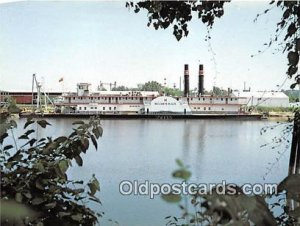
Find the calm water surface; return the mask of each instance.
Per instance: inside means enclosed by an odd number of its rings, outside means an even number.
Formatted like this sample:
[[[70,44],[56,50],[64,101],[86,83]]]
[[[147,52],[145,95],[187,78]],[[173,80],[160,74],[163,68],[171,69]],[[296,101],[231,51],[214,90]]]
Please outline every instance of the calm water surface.
[[[119,183],[124,180],[137,180],[142,183],[146,180],[158,183],[175,182],[171,177],[172,170],[176,169],[175,159],[179,158],[189,165],[193,173],[192,182],[203,183],[211,183],[225,181],[239,184],[250,183],[278,182],[286,176],[288,165],[289,150],[286,152],[264,182],[263,177],[269,162],[276,162],[278,149],[260,148],[261,145],[270,142],[272,138],[280,133],[280,128],[273,130],[269,133],[260,136],[260,131],[263,127],[276,124],[277,122],[263,121],[213,120],[171,120],[167,121],[161,120],[103,120],[102,124],[104,131],[103,136],[98,142],[99,148],[97,152],[91,148],[83,157],[84,161],[83,167],[73,167],[70,172],[70,176],[77,179],[88,179],[95,173],[101,184],[100,198],[103,204],[100,209],[104,211],[106,216],[100,220],[100,225],[112,225],[107,219],[117,220],[121,226],[144,226],[165,225],[164,216],[179,214],[178,206],[166,203],[158,197],[152,200],[147,196],[122,196],[119,192]],[[39,136],[59,136],[70,132],[73,119],[48,119],[53,126],[46,131],[39,131]],[[19,119],[20,127],[25,123],[25,119]],[[98,206],[91,204],[93,208]]]

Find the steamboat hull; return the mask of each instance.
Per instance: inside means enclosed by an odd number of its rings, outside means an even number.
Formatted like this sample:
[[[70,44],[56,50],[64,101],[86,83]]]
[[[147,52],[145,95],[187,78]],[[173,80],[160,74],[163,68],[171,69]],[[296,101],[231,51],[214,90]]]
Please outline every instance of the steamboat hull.
[[[178,120],[195,119],[193,120],[202,119],[224,119],[247,120],[258,120],[262,119],[262,114],[190,114],[186,115],[182,114],[95,114],[61,113],[37,113],[35,114],[21,113],[19,118],[27,118],[31,117],[38,118],[42,117],[43,118],[83,118],[98,117],[101,119],[122,119],[120,120],[136,119],[171,120]]]

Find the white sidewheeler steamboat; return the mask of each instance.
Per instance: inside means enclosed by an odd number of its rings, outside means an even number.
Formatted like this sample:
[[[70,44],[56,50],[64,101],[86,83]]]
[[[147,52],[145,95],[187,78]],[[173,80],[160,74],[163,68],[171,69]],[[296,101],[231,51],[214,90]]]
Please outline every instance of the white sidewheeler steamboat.
[[[55,103],[60,109],[60,115],[69,116],[82,116],[99,115],[103,117],[126,118],[153,118],[157,117],[170,118],[196,118],[207,117],[211,118],[222,117],[248,117],[257,118],[261,116],[247,113],[246,113],[240,99],[244,99],[241,97],[237,97],[231,94],[225,96],[203,95],[203,82],[204,78],[203,71],[203,65],[200,65],[199,70],[198,94],[193,96],[189,96],[189,76],[188,65],[185,65],[184,76],[184,95],[176,97],[161,95],[157,92],[145,91],[102,91],[90,92],[90,83],[81,83],[77,84],[77,92],[63,94],[59,101]]]

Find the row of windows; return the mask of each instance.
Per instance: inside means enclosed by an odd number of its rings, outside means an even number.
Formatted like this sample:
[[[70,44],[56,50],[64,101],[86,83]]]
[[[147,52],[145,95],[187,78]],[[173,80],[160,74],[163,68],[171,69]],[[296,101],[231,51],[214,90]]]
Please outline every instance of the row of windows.
[[[138,97],[114,97],[116,98],[112,97],[77,97],[79,98],[73,97],[73,100],[78,99],[82,100],[85,99],[95,100],[99,99],[98,100],[102,99],[103,101],[103,99],[106,100],[111,98],[111,100],[136,100],[140,99],[142,102],[143,98],[141,96],[140,98]],[[143,99],[147,100],[147,98],[145,98]]]
[[[211,107],[205,108],[207,107],[203,107],[204,112],[206,110],[211,110]],[[198,107],[195,107],[192,109],[196,110],[200,110],[202,108]],[[224,108],[220,109],[223,110],[224,110]]]
[[[77,98],[81,100],[83,99],[98,100],[96,99],[100,100],[101,99],[108,100],[106,99],[111,98],[111,100],[115,100],[113,99],[120,100],[136,100],[140,99],[142,101],[143,99],[147,100],[149,98],[137,97],[79,97]],[[213,98],[198,98],[199,102],[202,99],[204,101],[209,99],[211,102]],[[237,98],[230,98],[230,101],[237,100],[239,99]],[[198,99],[196,98],[189,98],[187,99],[192,101],[194,99]],[[224,101],[224,98],[220,98],[221,101]],[[215,100],[219,100],[219,98],[214,98]],[[75,98],[77,97],[73,97],[73,100],[77,99]],[[225,98],[226,100],[227,102],[229,98]],[[177,98],[178,101],[181,98]]]
[[[87,107],[79,107],[79,110],[87,110]],[[90,107],[91,110],[96,110],[99,108],[95,107]],[[112,107],[108,107],[108,110],[112,110],[112,109]],[[103,110],[107,109],[105,108],[107,107],[103,107]],[[115,111],[116,109],[116,107],[113,108]]]
[[[198,98],[199,102],[201,99],[204,101],[209,99],[211,102],[213,98],[202,98]],[[237,98],[230,98],[230,101],[237,100],[239,99]],[[198,99],[196,98],[189,98],[187,99],[192,101],[194,99]],[[219,99],[219,98],[214,98],[215,100],[219,100]],[[224,99],[223,97],[222,99],[221,97],[220,100],[223,101]],[[225,98],[227,102],[229,98]],[[179,100],[179,98],[176,99]]]

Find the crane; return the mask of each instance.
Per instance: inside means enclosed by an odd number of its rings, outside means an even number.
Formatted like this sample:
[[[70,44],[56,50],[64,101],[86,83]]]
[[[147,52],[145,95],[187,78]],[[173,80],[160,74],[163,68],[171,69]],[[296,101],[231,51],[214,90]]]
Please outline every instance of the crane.
[[[111,83],[104,83],[100,81],[100,85],[98,87],[99,92],[102,88],[103,90],[103,85],[109,85],[110,89],[111,92],[112,87],[116,88],[117,84],[116,85],[116,81],[113,83],[109,82]]]
[[[37,81],[36,74],[33,74],[32,81],[32,107],[34,104],[34,89],[36,86],[37,92],[36,105],[36,109],[37,111],[41,111],[41,103],[42,105],[41,96],[41,89],[42,85]],[[47,110],[47,99],[54,107],[54,104],[47,94],[46,93],[44,89],[44,102],[46,110]]]

